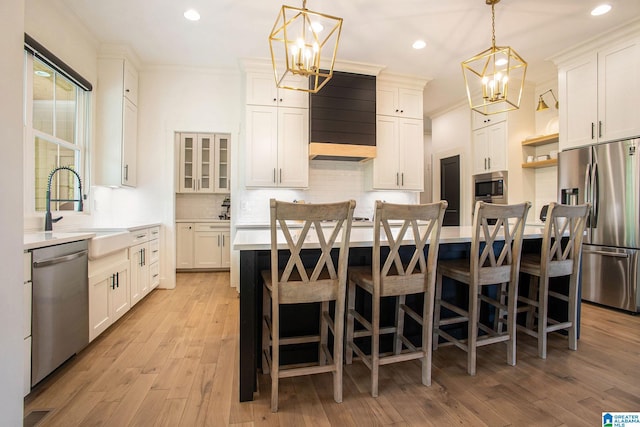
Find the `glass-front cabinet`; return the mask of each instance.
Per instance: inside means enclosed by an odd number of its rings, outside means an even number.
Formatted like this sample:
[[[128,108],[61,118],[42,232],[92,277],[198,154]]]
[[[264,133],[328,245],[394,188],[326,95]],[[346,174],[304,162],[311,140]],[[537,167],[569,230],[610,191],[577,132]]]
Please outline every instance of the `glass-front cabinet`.
[[[230,140],[229,135],[208,133],[179,133],[178,136],[180,149],[178,170],[179,174],[177,193],[214,193],[218,192],[225,193],[229,192],[229,168],[230,160],[229,153]]]

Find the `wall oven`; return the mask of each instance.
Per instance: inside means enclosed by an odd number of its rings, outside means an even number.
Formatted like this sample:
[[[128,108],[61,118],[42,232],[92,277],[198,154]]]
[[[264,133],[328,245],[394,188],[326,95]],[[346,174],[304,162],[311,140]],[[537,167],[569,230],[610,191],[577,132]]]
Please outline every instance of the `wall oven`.
[[[476,201],[483,201],[491,203],[504,204],[508,204],[507,191],[507,174],[506,170],[501,172],[494,172],[492,173],[473,175],[473,199],[472,204],[475,206]]]

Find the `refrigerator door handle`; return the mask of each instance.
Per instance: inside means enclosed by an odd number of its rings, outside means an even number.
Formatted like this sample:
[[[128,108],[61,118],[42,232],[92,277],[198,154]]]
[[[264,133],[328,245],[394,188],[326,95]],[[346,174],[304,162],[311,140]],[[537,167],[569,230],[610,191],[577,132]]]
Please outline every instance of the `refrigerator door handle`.
[[[595,250],[583,250],[583,254],[592,254],[605,256],[619,258],[629,258],[629,254],[627,253],[620,253],[603,251]]]
[[[591,178],[591,183],[593,214],[593,222],[590,227],[594,228],[597,227],[599,210],[599,195],[598,164],[594,162],[593,166],[593,170]]]
[[[584,183],[584,187],[585,191],[584,200],[585,203],[590,203],[592,196],[590,183],[591,185],[591,164],[587,164],[585,174]]]

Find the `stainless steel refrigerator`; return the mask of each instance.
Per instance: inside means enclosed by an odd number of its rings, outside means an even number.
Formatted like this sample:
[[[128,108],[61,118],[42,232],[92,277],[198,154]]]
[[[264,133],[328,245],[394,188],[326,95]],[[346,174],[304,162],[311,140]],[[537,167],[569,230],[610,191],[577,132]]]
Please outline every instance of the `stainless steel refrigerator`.
[[[559,152],[558,175],[558,194],[560,203],[575,204],[590,202],[592,206],[583,247],[582,266],[582,299],[633,312],[640,312],[640,294],[639,290],[640,266],[640,139],[629,139]]]

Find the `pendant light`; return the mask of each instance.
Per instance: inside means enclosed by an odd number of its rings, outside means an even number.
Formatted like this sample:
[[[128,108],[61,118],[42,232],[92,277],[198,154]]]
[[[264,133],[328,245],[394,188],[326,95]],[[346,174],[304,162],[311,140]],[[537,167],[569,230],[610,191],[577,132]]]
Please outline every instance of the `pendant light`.
[[[277,86],[281,88],[317,93],[332,77],[343,19],[317,12],[310,11],[306,7],[306,0],[303,0],[302,8],[283,5],[279,13],[269,38],[271,56],[274,74]]]
[[[461,63],[462,67],[469,104],[471,109],[485,115],[495,114],[520,108],[519,107],[524,86],[527,64],[511,46],[496,46],[495,37],[495,4],[501,0],[485,0],[487,5],[491,5],[492,23],[492,44],[490,48]]]

